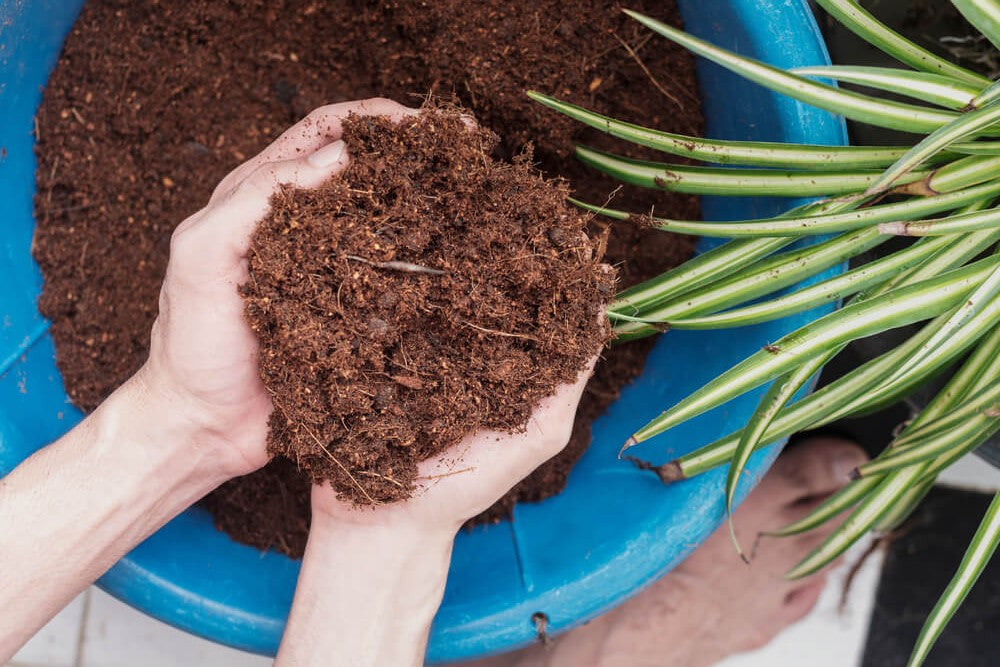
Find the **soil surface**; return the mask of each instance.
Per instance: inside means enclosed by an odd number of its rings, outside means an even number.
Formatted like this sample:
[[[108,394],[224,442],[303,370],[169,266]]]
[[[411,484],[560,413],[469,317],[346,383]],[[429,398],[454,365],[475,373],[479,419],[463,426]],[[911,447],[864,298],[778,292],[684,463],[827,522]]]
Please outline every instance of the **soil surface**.
[[[601,310],[615,292],[615,274],[602,268],[598,245],[586,236],[586,216],[566,202],[567,187],[539,176],[528,151],[511,163],[490,158],[499,138],[488,129],[468,129],[458,110],[427,109],[394,125],[388,118],[351,116],[344,121],[344,136],[351,162],[344,172],[316,189],[284,188],[271,199],[271,210],[253,234],[249,255],[250,280],[242,286],[248,321],[259,339],[261,375],[274,403],[268,434],[268,452],[294,460],[316,483],[331,482],[340,497],[361,505],[401,500],[411,496],[420,462],[439,454],[481,428],[510,433],[523,431],[535,405],[562,384],[573,382],[611,336]]]
[[[510,158],[532,137],[537,162],[548,174],[566,176],[579,197],[603,203],[618,185],[566,157],[574,140],[629,153],[620,142],[576,126],[522,97],[524,88],[534,88],[627,120],[686,134],[700,134],[701,118],[691,60],[682,50],[645,32],[620,13],[620,3],[603,0],[539,0],[473,5],[456,1],[437,3],[285,0],[235,1],[92,0],[86,4],[66,43],[39,110],[35,254],[46,280],[39,307],[52,321],[58,364],[72,401],[90,411],[144,362],[173,227],[204,204],[216,182],[310,110],[322,104],[382,94],[416,106],[428,95],[462,103],[504,139],[497,155]],[[206,501],[221,527],[241,541],[301,555],[307,508],[307,481],[280,459],[263,471],[227,484]],[[589,424],[614,399],[623,384],[639,373],[649,342],[609,349],[580,406],[573,440],[565,453],[535,472],[485,518],[499,519],[518,498],[535,499],[561,490],[567,472],[589,443]],[[605,258],[617,264],[624,286],[676,265],[691,253],[690,239],[615,224]],[[615,198],[625,207],[679,217],[697,217],[695,197],[624,189]],[[628,5],[679,26],[673,3],[639,0]]]

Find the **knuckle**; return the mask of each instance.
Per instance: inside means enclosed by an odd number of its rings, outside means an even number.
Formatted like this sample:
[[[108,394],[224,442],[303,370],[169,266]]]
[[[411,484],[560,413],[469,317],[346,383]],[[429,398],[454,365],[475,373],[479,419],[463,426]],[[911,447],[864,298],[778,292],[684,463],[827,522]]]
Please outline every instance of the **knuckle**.
[[[277,168],[271,163],[265,163],[255,168],[240,184],[236,189],[236,194],[260,194],[269,195],[277,188],[279,172]]]

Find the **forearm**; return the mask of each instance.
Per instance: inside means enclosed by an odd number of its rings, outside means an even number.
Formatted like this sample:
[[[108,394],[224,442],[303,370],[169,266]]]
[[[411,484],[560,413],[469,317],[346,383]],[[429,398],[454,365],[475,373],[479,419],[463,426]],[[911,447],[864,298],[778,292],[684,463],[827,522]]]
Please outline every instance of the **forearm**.
[[[293,605],[276,663],[283,667],[296,667],[312,665],[363,667],[422,665],[430,626],[443,595],[454,537],[454,533],[420,534],[407,526],[392,528],[381,525],[370,526],[337,524],[322,517],[313,521]]]
[[[127,552],[171,518],[223,481],[209,448],[192,437],[192,431],[171,413],[171,404],[153,398],[140,380],[125,385],[83,422],[54,443],[36,453],[0,482],[0,660],[1,664],[61,608]]]

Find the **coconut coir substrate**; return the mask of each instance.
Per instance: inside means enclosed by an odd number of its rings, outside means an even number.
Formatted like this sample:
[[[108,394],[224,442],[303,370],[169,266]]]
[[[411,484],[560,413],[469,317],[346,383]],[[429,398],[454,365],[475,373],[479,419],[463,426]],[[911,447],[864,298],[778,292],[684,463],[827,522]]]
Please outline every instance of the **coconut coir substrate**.
[[[231,169],[266,146],[281,131],[318,105],[382,94],[417,107],[425,95],[460,101],[503,138],[500,155],[512,157],[526,138],[535,141],[535,158],[548,174],[568,177],[576,195],[603,203],[620,185],[566,157],[574,141],[629,154],[633,149],[528,102],[522,91],[532,87],[622,119],[686,134],[700,134],[701,116],[691,58],[680,48],[654,37],[622,14],[615,0],[516,0],[505,3],[403,0],[388,2],[289,0],[88,0],[75,23],[47,86],[37,118],[38,155],[35,254],[46,280],[39,307],[51,321],[59,368],[71,399],[90,411],[144,362],[173,227],[205,204],[214,185]],[[242,542],[301,556],[308,524],[308,479],[280,458],[262,471],[226,484],[205,500],[220,527]],[[502,519],[518,499],[536,500],[561,491],[568,472],[590,442],[590,424],[640,370],[651,340],[608,349],[581,401],[569,447],[537,470],[481,518]],[[619,269],[620,284],[629,285],[678,264],[690,254],[691,242],[686,238],[614,223],[605,258]],[[696,197],[643,191],[625,187],[614,199],[624,207],[675,217],[698,217]],[[679,26],[673,2],[637,0],[627,6]]]
[[[585,216],[565,202],[567,189],[538,175],[527,154],[509,164],[490,157],[498,138],[489,130],[468,128],[457,111],[429,110],[395,124],[385,117],[350,116],[344,123],[344,137],[352,161],[344,172],[316,189],[284,188],[271,199],[272,211],[258,224],[249,253],[250,280],[242,287],[248,321],[259,339],[261,375],[274,403],[268,438],[269,452],[292,459],[318,483],[330,481],[340,497],[361,505],[409,498],[419,462],[436,455],[480,428],[513,433],[524,429],[534,406],[560,384],[573,382],[610,336],[600,310],[614,292],[614,279],[587,236]]]

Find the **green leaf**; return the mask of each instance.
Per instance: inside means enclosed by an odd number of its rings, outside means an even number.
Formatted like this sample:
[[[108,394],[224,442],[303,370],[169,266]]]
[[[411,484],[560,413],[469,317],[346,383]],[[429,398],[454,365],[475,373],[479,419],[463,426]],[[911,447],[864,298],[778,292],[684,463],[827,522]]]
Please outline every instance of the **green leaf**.
[[[935,169],[926,179],[926,190],[932,193],[942,193],[951,192],[969,187],[992,180],[1000,169],[1000,155],[972,155],[965,158],[954,160]],[[917,194],[926,194],[926,192],[921,192]]]
[[[979,443],[975,438],[992,422],[998,422],[997,418],[980,414],[969,418],[948,431],[934,433],[926,437],[909,440],[905,444],[891,448],[886,456],[859,466],[858,473],[861,477],[883,474],[948,454],[966,454],[978,447]]]
[[[680,423],[709,410],[829,350],[852,340],[934,317],[966,298],[982,280],[1000,265],[1000,259],[992,257],[917,284],[902,287],[874,298],[851,304],[840,310],[825,316],[776,341],[715,378],[633,434],[626,446],[637,444],[667,430]]]
[[[955,405],[972,395],[986,390],[995,378],[1000,378],[1000,326],[984,337],[946,384],[912,421],[906,431],[906,435],[920,428],[926,423],[951,413]]]
[[[970,103],[970,108],[980,108],[991,104],[1000,98],[1000,82],[995,81],[975,97]]]
[[[984,333],[982,327],[961,327],[934,351],[933,355],[924,355],[919,363],[907,374],[899,376],[896,380],[888,381],[888,378],[910,358],[914,356],[930,337],[925,338],[916,348],[911,348],[904,360],[892,367],[875,386],[868,388],[865,394],[854,398],[846,404],[814,422],[814,427],[819,427],[842,418],[872,413],[897,401],[918,386],[924,383],[945,367],[967,349],[981,340]],[[939,332],[958,308],[958,305],[935,320],[934,334]]]
[[[848,231],[881,223],[899,220],[914,220],[945,211],[950,211],[986,198],[1000,195],[1000,180],[946,194],[869,207],[861,210],[789,217],[764,218],[756,220],[724,221],[704,221],[676,220],[654,217],[650,221],[659,229],[680,234],[692,234],[700,236],[721,237],[804,236]],[[626,220],[644,215],[589,204],[570,197],[569,201],[583,209],[617,220]],[[846,200],[831,200],[837,202]]]
[[[1000,263],[994,262],[994,267],[968,296],[955,312],[951,314],[945,324],[908,359],[885,380],[886,384],[891,384],[909,372],[925,358],[934,353],[956,334],[957,330],[966,326],[978,326],[984,334],[992,330],[1000,321]],[[993,260],[1000,259],[1000,255],[993,255]]]
[[[995,131],[997,122],[1000,121],[1000,104],[968,112],[935,130],[910,149],[893,165],[886,169],[876,183],[868,187],[865,193],[870,195],[884,192],[897,183],[907,174],[938,153],[957,141],[973,136],[991,128]]]
[[[942,631],[966,597],[1000,544],[1000,492],[994,497],[954,576],[940,599],[925,622],[909,660],[910,667],[916,667],[922,664]]]
[[[945,211],[952,210],[979,200],[1000,195],[1000,179],[955,192],[870,207],[861,210],[787,218],[783,217],[738,221],[696,221],[678,220],[655,217],[650,221],[660,229],[677,233],[713,237],[803,236],[849,231],[884,222],[917,219]],[[590,204],[570,198],[569,201],[586,210],[615,219],[625,220],[643,215]]]
[[[867,124],[915,133],[930,132],[956,118],[953,112],[884,100],[822,84],[805,77],[795,75],[752,59],[743,57],[710,44],[654,19],[629,10],[624,10],[628,15],[659,34],[712,61],[746,78],[770,89],[809,104]]]
[[[952,145],[948,150],[956,153],[971,154],[975,154],[984,155],[982,154],[994,155],[1000,152],[1000,142],[994,141],[981,141],[962,142]]]
[[[953,239],[953,244],[938,254],[925,261],[913,269],[904,272],[889,281],[880,289],[884,292],[904,284],[911,284],[934,276],[962,265],[981,254],[1000,239],[1000,235],[994,230],[967,233]],[[965,207],[960,211],[964,213],[970,213],[989,203],[984,200]]]
[[[952,0],[952,3],[959,12],[993,44],[995,48],[1000,48],[1000,4],[994,0]]]
[[[750,325],[783,317],[813,308],[824,303],[835,301],[877,285],[950,246],[955,242],[952,238],[936,237],[925,242],[918,242],[904,249],[864,264],[854,269],[781,297],[743,307],[707,315],[673,318],[668,321],[672,329],[709,329]]]
[[[824,77],[899,94],[948,108],[958,110],[966,109],[981,90],[981,87],[938,74],[882,67],[850,66],[831,65],[793,68],[790,72],[805,76]]]
[[[624,157],[578,145],[574,154],[580,161],[623,182],[646,188],[706,195],[769,196],[806,197],[852,194],[865,189],[877,181],[881,173],[877,171],[827,172],[809,172],[793,170],[709,167],[690,166],[646,161]],[[920,180],[931,175],[927,171],[908,173],[900,179],[903,183]]]
[[[757,260],[770,255],[796,241],[791,237],[765,238],[755,239],[739,239],[728,242],[698,255],[676,268],[620,292],[606,310],[610,313],[635,314],[665,300],[702,286],[714,280],[730,275],[739,268],[754,264]]]
[[[927,359],[906,378],[890,386],[883,386],[883,379],[902,363],[946,322],[950,313],[945,312],[900,345],[850,371],[843,376],[782,410],[766,433],[762,446],[801,430],[820,427],[841,418],[866,412],[896,402],[946,367],[980,340],[978,332],[968,330],[950,340],[937,354]],[[723,464],[731,458],[742,431],[736,431],[677,459],[673,464],[685,479]],[[967,365],[985,372],[1000,373],[1000,329],[983,339],[944,391],[951,391],[951,386],[967,388],[972,381],[965,381]],[[895,287],[914,284],[952,268],[948,262],[933,261],[918,268],[908,280],[901,280]],[[920,423],[923,415],[942,405],[940,396],[935,398],[913,422],[914,427]],[[958,250],[979,254],[960,241]],[[949,258],[961,264],[962,257],[949,252]],[[886,293],[873,290],[872,297]]]
[[[887,27],[852,0],[816,0],[818,4],[837,21],[877,48],[915,69],[945,75],[981,87],[987,86],[990,82],[987,78],[957,65],[919,46]]]
[[[834,381],[782,410],[765,434],[762,446],[823,422],[826,417],[838,411],[857,398],[863,396],[880,382],[887,372],[902,362],[945,321],[946,316],[942,315],[925,326],[899,346],[861,365]],[[677,468],[685,479],[723,464],[731,459],[742,430],[742,428],[679,458],[675,462]],[[942,357],[933,359],[937,370],[947,364],[949,359]],[[900,390],[907,391],[921,382],[917,378],[911,386]],[[921,369],[928,372],[934,369]]]
[[[885,242],[889,238],[873,228],[843,234],[823,242],[777,254],[704,287],[677,295],[665,295],[665,301],[651,304],[638,312],[625,313],[609,310],[608,317],[613,320],[625,320],[616,324],[616,333],[621,336],[632,335],[646,329],[655,329],[649,322],[666,322],[680,318],[719,310],[797,283],[809,276],[845,261]]]
[[[881,233],[912,237],[925,236],[936,236],[977,231],[995,231],[1000,229],[1000,207],[986,210],[934,219],[915,221],[897,221],[879,224],[878,229]]]
[[[910,488],[918,481],[925,464],[905,468],[885,476],[860,502],[848,518],[815,549],[811,552],[785,575],[787,579],[796,579],[812,574],[830,563],[838,557],[873,527]]]
[[[766,533],[771,536],[784,537],[804,533],[816,528],[839,515],[860,501],[878,485],[882,478],[877,476],[853,481],[835,492],[824,500],[804,517],[775,531]]]
[[[729,518],[730,534],[737,551],[742,555],[735,533],[732,521],[732,509],[740,478],[750,457],[758,447],[777,414],[794,396],[803,387],[817,374],[828,361],[840,351],[839,348],[805,363],[774,382],[760,402],[754,414],[743,430],[732,459],[726,479],[726,511]]]
[[[915,485],[902,494],[890,508],[873,526],[873,530],[877,532],[888,532],[896,529],[911,515],[934,486],[937,475],[920,479]]]
[[[629,142],[671,154],[712,163],[779,168],[840,171],[846,169],[885,168],[905,153],[905,148],[889,146],[833,146],[707,139],[671,133],[623,122],[534,91],[528,91],[528,97],[586,125]],[[971,149],[1000,151],[1000,146],[976,146]]]
[[[968,420],[982,416],[983,411],[989,408],[994,407],[1000,402],[1000,377],[994,381],[980,389],[960,402],[953,402],[950,410],[934,419],[923,421],[919,427],[907,429],[906,433],[895,439],[893,443],[894,449],[924,441],[931,437],[944,433],[959,427]],[[997,415],[989,418],[997,419]]]

